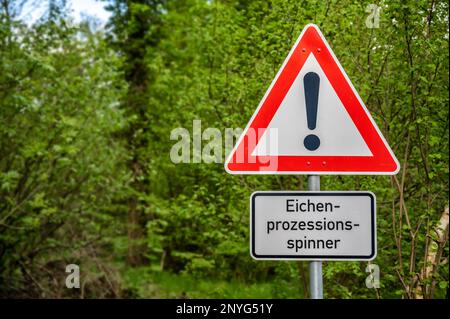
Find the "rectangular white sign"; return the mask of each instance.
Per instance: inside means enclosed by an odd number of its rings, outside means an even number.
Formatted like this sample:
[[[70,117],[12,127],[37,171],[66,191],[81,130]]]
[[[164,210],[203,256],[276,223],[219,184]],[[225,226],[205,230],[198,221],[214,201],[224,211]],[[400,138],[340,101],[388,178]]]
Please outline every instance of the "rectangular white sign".
[[[301,191],[260,191],[252,194],[250,200],[251,256],[256,259],[301,260],[373,260],[376,256],[376,200],[374,193],[363,191],[352,191],[348,192],[328,191],[309,192]]]

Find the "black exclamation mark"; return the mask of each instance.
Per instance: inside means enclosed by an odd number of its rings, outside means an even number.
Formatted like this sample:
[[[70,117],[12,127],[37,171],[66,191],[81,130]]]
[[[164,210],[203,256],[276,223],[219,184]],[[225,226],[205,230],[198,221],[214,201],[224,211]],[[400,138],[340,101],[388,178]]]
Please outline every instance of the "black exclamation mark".
[[[319,87],[320,83],[320,78],[318,74],[314,72],[308,72],[304,77],[304,84],[305,96],[307,119],[307,125],[310,130],[314,130],[316,127],[317,118],[318,102]],[[319,137],[313,134],[309,134],[304,139],[304,145],[308,150],[313,151],[317,149],[320,145],[320,141]]]

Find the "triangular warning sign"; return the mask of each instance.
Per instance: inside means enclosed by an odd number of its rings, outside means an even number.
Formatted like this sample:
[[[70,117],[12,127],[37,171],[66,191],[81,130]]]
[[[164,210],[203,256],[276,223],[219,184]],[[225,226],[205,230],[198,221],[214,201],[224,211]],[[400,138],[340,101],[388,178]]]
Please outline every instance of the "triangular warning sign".
[[[305,27],[269,88],[225,163],[225,170],[232,174],[379,174],[392,175],[397,173],[400,167],[399,163],[343,69],[317,26],[312,23]]]

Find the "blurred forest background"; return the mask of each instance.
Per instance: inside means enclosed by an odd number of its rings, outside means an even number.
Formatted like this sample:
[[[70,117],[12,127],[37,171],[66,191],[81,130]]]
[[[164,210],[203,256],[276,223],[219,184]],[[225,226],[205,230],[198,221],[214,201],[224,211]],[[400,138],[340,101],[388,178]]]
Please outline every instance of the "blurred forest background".
[[[326,298],[445,298],[448,291],[448,267],[449,37],[447,0],[363,1],[350,0],[304,1],[280,0],[103,0],[112,16],[103,28],[90,19],[72,23],[64,0],[45,0],[47,10],[33,24],[18,17],[29,0],[0,0],[0,297],[46,298],[197,298],[308,298],[308,262],[256,261],[249,256],[249,195],[256,190],[306,190],[306,176],[231,176],[224,171],[223,163],[173,164],[169,153],[176,141],[170,139],[172,129],[183,126],[191,132],[193,120],[202,120],[202,127],[236,128],[245,126],[305,24],[318,24],[399,160],[402,168],[397,176],[322,176],[322,190],[371,190],[377,195],[378,257],[372,262],[380,267],[380,289],[366,289],[367,262],[324,262],[324,294]],[[78,264],[81,272],[81,289],[67,289],[65,283],[67,264]],[[381,6],[379,28],[367,28],[367,7],[371,2]]]

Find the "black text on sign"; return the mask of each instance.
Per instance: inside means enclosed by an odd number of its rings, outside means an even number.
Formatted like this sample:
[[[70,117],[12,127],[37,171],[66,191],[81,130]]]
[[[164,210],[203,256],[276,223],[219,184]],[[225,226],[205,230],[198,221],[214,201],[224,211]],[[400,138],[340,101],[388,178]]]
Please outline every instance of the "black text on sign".
[[[374,194],[370,192],[254,192],[251,197],[250,209],[251,217],[251,256],[256,259],[288,259],[315,260],[373,260],[376,255],[376,230],[375,215],[376,207]]]

